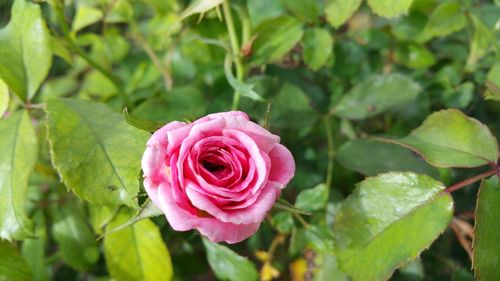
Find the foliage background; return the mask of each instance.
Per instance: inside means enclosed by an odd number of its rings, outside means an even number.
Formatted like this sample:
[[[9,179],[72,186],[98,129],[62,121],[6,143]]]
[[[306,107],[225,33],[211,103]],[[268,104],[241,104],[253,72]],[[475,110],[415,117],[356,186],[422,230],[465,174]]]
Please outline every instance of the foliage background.
[[[196,1],[152,0],[130,1],[126,0],[34,1],[17,0],[25,6],[10,11],[14,1],[0,0],[0,25],[4,26],[18,15],[18,25],[0,32],[0,76],[9,87],[0,82],[0,113],[6,112],[1,121],[18,119],[26,143],[31,142],[30,122],[35,129],[37,149],[27,144],[21,152],[27,155],[14,177],[20,179],[29,177],[27,192],[19,198],[4,197],[0,211],[7,206],[7,199],[25,203],[25,211],[32,227],[27,233],[10,235],[7,223],[0,231],[1,237],[18,242],[1,242],[0,256],[20,255],[10,261],[2,261],[8,280],[163,280],[173,273],[174,280],[252,279],[276,277],[281,280],[347,280],[335,261],[332,226],[340,203],[364,177],[390,171],[412,171],[429,175],[448,186],[481,172],[484,168],[463,169],[435,168],[425,163],[418,155],[396,145],[366,139],[371,136],[401,138],[420,125],[432,112],[448,108],[456,108],[486,124],[498,139],[500,135],[499,113],[500,62],[498,52],[500,5],[499,1],[379,0],[329,0],[231,1],[232,35],[223,6],[212,9],[219,1]],[[236,107],[246,112],[257,122],[264,124],[268,105],[270,100],[269,127],[293,153],[297,166],[296,176],[281,196],[298,207],[313,213],[307,216],[275,209],[254,237],[228,248],[203,240],[194,231],[182,233],[172,231],[162,216],[146,219],[97,241],[98,236],[133,217],[138,206],[131,198],[109,196],[114,188],[139,193],[138,204],[146,201],[139,185],[139,161],[147,135],[127,125],[119,114],[125,103],[133,117],[152,121],[193,120],[208,113],[229,110]],[[477,185],[454,192],[455,220],[420,257],[398,269],[390,280],[472,280],[471,260],[467,252],[476,204]],[[118,184],[112,179],[93,175],[107,172],[102,160],[82,160],[76,151],[81,147],[90,151],[97,146],[84,130],[67,125],[77,120],[75,116],[88,117],[110,150],[115,164],[124,169],[130,182]],[[16,133],[1,126],[3,145]],[[6,73],[19,67],[24,68],[24,75],[9,78]],[[75,175],[71,160],[86,164]],[[142,250],[119,252],[133,242]],[[82,139],[77,143],[65,142],[71,135]],[[5,155],[13,149],[5,144],[0,152]],[[20,54],[27,57],[22,66],[16,58]],[[396,255],[397,250],[388,249],[386,255]],[[45,31],[32,27],[47,25]]]

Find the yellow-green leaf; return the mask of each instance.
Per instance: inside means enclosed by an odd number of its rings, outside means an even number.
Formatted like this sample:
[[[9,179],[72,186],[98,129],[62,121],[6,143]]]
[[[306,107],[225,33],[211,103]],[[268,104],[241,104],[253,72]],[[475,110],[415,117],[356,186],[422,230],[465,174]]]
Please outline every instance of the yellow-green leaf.
[[[105,236],[104,241],[104,251],[107,267],[111,275],[115,280],[126,281],[134,281],[138,280],[149,281],[167,281],[171,279],[173,275],[173,270],[169,253],[158,228],[150,219],[144,219],[117,232]],[[107,226],[106,231],[113,229],[123,224],[131,218],[132,212],[125,210],[120,212],[114,220]]]
[[[50,35],[42,17],[39,5],[27,0],[16,0],[13,5],[11,19],[8,25],[4,28],[0,30],[0,79],[3,79],[10,89],[24,101],[29,100],[34,96],[40,85],[46,77],[51,66],[52,58]]]
[[[30,118],[25,111],[20,111],[7,118],[0,120],[0,193],[3,197],[0,201],[0,239],[23,239],[32,234],[32,223],[28,218],[25,212],[25,204],[27,197],[27,192],[28,178],[35,164],[37,155],[37,145],[35,133]]]

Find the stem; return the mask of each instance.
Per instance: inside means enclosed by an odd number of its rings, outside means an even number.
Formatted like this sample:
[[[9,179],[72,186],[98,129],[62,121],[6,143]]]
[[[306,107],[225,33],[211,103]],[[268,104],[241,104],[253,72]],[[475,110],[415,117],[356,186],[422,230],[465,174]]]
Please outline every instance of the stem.
[[[243,81],[244,72],[243,67],[240,56],[240,47],[238,39],[235,30],[235,28],[232,16],[231,11],[229,0],[224,0],[222,6],[223,4],[223,12],[230,41],[232,53],[233,60],[236,67],[236,79],[241,82]],[[234,91],[232,109],[237,111],[239,104],[240,98],[240,94],[238,91]]]
[[[167,91],[171,91],[173,86],[173,82],[169,68],[164,65],[160,60],[153,49],[146,40],[140,33],[134,23],[134,32],[131,36],[142,48],[153,63],[163,77],[164,82],[164,86]]]
[[[444,192],[450,193],[478,181],[491,176],[497,174],[497,169],[499,168],[495,168],[493,169],[475,176],[465,180],[457,183],[445,189]]]
[[[295,212],[292,213],[295,218],[302,224],[304,228],[308,228],[309,226],[309,225],[304,219],[301,215]]]
[[[325,116],[324,119],[325,128],[326,132],[328,149],[327,153],[328,157],[328,162],[326,180],[326,184],[328,188],[330,188],[332,183],[332,176],[334,164],[335,150],[334,145],[333,134],[331,128],[331,117],[329,116]]]
[[[65,19],[63,6],[56,8],[57,19],[63,33],[63,35],[71,50],[76,53],[90,65],[110,80],[118,90],[118,93],[126,106],[130,106],[130,102],[119,80],[110,72],[100,65],[85,53],[73,40],[70,35],[69,27]]]

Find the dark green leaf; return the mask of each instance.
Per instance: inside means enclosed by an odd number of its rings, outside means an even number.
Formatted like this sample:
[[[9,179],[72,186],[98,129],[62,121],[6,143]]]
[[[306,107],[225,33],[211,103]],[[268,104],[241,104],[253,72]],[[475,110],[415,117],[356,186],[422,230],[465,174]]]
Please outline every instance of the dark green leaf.
[[[359,83],[346,94],[342,98],[333,109],[333,113],[338,116],[349,119],[358,120],[368,118],[377,115],[397,106],[410,102],[417,97],[420,92],[420,86],[409,78],[400,74],[393,74],[389,75],[383,75],[373,76]]]
[[[23,239],[32,234],[32,230],[33,224],[27,217],[25,210],[25,204],[27,197],[27,190],[28,178],[35,165],[37,154],[37,143],[34,129],[27,113],[23,111],[18,111],[8,118],[0,120],[0,193],[3,197],[0,201],[0,238],[9,240],[14,239]]]
[[[299,88],[286,82],[281,88],[276,96],[272,97],[272,108],[270,116],[270,125],[283,128],[292,128],[299,129],[311,126],[316,121],[317,117],[310,105],[310,101],[307,95]]]
[[[142,280],[153,281],[159,281],[170,280],[173,274],[173,270],[169,253],[158,228],[151,220],[147,219],[135,223],[117,232],[105,236],[104,241],[104,251],[107,267],[111,275],[115,280],[128,281]],[[113,229],[123,224],[130,219],[132,212],[124,210],[107,226],[106,231]]]
[[[427,162],[436,167],[473,167],[485,165],[492,162],[495,163],[499,156],[499,150],[497,141],[488,128],[477,120],[466,116],[460,111],[453,109],[449,109],[436,112],[429,116],[422,125],[413,131],[407,136],[399,140],[384,140],[407,147],[422,155]]]
[[[80,100],[64,99],[57,99],[47,102],[48,124],[48,136],[51,146],[51,154],[53,162],[66,185],[79,196],[95,204],[126,204],[132,206],[136,205],[135,197],[139,189],[139,182],[140,160],[149,134],[129,126],[123,119],[122,116],[103,105]]]
[[[254,264],[245,257],[240,256],[225,246],[211,242],[205,238],[203,238],[203,243],[206,249],[208,261],[217,278],[221,280],[242,281],[251,281],[258,280],[258,276],[259,276]]]
[[[425,161],[408,150],[393,144],[386,143],[374,140],[362,139],[357,139],[343,144],[337,153],[337,159],[341,164],[347,168],[358,172],[367,176],[374,176],[382,172],[397,171],[412,171],[418,173],[423,173],[431,176],[434,178],[440,178],[437,170],[425,163]]]
[[[50,34],[42,18],[39,5],[27,0],[16,0],[13,5],[11,20],[7,26],[0,30],[0,79],[3,79],[10,89],[24,101],[30,100],[34,96],[40,85],[47,75],[51,65],[52,59],[52,55],[50,43]]]
[[[405,173],[389,173],[369,178],[358,184],[352,194],[345,200],[337,213],[333,231],[335,239],[336,252],[341,269],[351,276],[353,281],[370,280],[387,280],[394,270],[418,256],[422,250],[428,247],[447,226],[453,213],[453,204],[451,196],[443,192],[444,186],[440,183],[427,176],[407,172]]]
[[[498,230],[498,223],[500,216],[500,185],[498,177],[494,177],[483,181],[480,188],[477,201],[476,212],[476,218],[474,230],[473,249],[473,266],[476,280],[483,281],[496,280],[500,275],[500,268],[498,265],[498,261],[500,249],[500,233]]]

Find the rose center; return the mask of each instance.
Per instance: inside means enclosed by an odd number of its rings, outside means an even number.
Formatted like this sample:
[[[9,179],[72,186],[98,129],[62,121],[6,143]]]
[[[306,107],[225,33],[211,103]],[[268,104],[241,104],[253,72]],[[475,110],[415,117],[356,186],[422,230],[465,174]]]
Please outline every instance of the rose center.
[[[226,166],[220,163],[214,162],[207,160],[203,160],[202,163],[203,167],[208,171],[218,178],[220,178],[224,176],[228,172]]]

